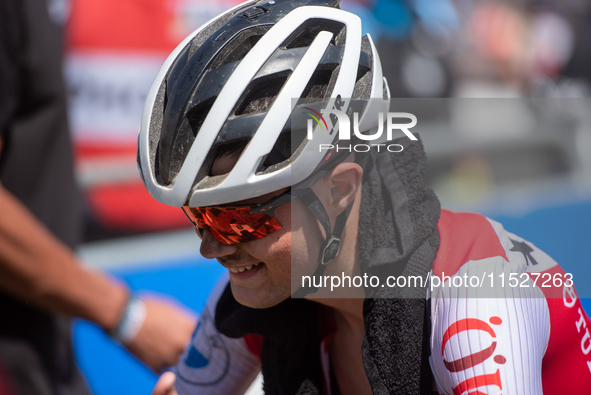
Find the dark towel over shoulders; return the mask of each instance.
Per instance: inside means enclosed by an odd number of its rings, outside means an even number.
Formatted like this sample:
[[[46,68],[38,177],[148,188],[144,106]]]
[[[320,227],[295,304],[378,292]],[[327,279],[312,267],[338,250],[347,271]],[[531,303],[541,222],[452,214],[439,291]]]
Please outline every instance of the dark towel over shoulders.
[[[426,279],[437,253],[439,245],[439,234],[436,226],[440,213],[440,204],[433,191],[424,185],[423,178],[426,167],[426,157],[421,143],[402,138],[396,142],[405,146],[401,153],[387,155],[375,154],[364,172],[363,194],[360,214],[359,251],[362,272],[380,277],[382,285],[388,276],[419,276]],[[374,394],[432,394],[432,377],[428,361],[429,351],[429,307],[426,298],[426,287],[414,287],[402,288],[382,288],[366,289],[367,298],[364,304],[364,317],[366,329],[362,350],[365,369]]]

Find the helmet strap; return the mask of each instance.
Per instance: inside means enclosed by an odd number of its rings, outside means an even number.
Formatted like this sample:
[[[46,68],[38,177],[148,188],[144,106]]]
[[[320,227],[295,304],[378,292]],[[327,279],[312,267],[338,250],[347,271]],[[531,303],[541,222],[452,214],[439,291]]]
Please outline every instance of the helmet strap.
[[[349,215],[351,211],[354,200],[350,203],[344,211],[337,217],[334,232],[331,232],[330,220],[325,208],[317,196],[310,188],[306,188],[302,195],[300,195],[300,199],[304,204],[317,219],[325,230],[326,238],[320,249],[318,260],[318,265],[312,277],[321,276],[323,275],[328,264],[336,258],[340,250],[341,244],[341,235]],[[303,287],[294,293],[293,297],[303,297],[318,290],[312,283],[310,286]]]

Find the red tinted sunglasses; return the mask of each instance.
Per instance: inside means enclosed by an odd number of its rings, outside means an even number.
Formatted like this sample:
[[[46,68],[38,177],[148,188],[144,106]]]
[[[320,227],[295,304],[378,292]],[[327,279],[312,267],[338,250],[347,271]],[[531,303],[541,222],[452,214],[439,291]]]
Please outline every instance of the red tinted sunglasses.
[[[196,228],[207,230],[218,240],[226,245],[235,244],[259,239],[282,228],[282,224],[274,217],[274,209],[279,206],[289,203],[295,198],[289,189],[267,202],[259,204],[227,207],[218,206],[206,207],[196,207],[182,206],[184,212]]]

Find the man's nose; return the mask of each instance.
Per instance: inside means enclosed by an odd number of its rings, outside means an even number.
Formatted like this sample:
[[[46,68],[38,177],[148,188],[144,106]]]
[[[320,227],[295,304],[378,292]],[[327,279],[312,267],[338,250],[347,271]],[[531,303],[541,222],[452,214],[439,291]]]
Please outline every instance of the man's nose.
[[[202,241],[200,249],[200,252],[202,256],[208,259],[213,259],[225,256],[231,255],[237,252],[238,247],[234,244],[232,245],[228,245],[224,244],[218,240],[207,230],[202,230]]]

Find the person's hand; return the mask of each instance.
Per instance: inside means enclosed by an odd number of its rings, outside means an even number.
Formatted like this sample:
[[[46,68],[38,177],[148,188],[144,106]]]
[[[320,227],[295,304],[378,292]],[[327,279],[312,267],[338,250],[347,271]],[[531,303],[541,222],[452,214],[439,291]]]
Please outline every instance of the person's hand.
[[[146,307],[146,318],[136,337],[125,346],[148,366],[157,372],[161,372],[165,368],[176,364],[180,355],[191,340],[192,333],[196,325],[196,317],[173,303],[155,297],[141,298]]]
[[[152,392],[151,395],[178,395],[174,388],[174,384],[176,377],[174,373],[170,372],[166,372],[161,375]]]

